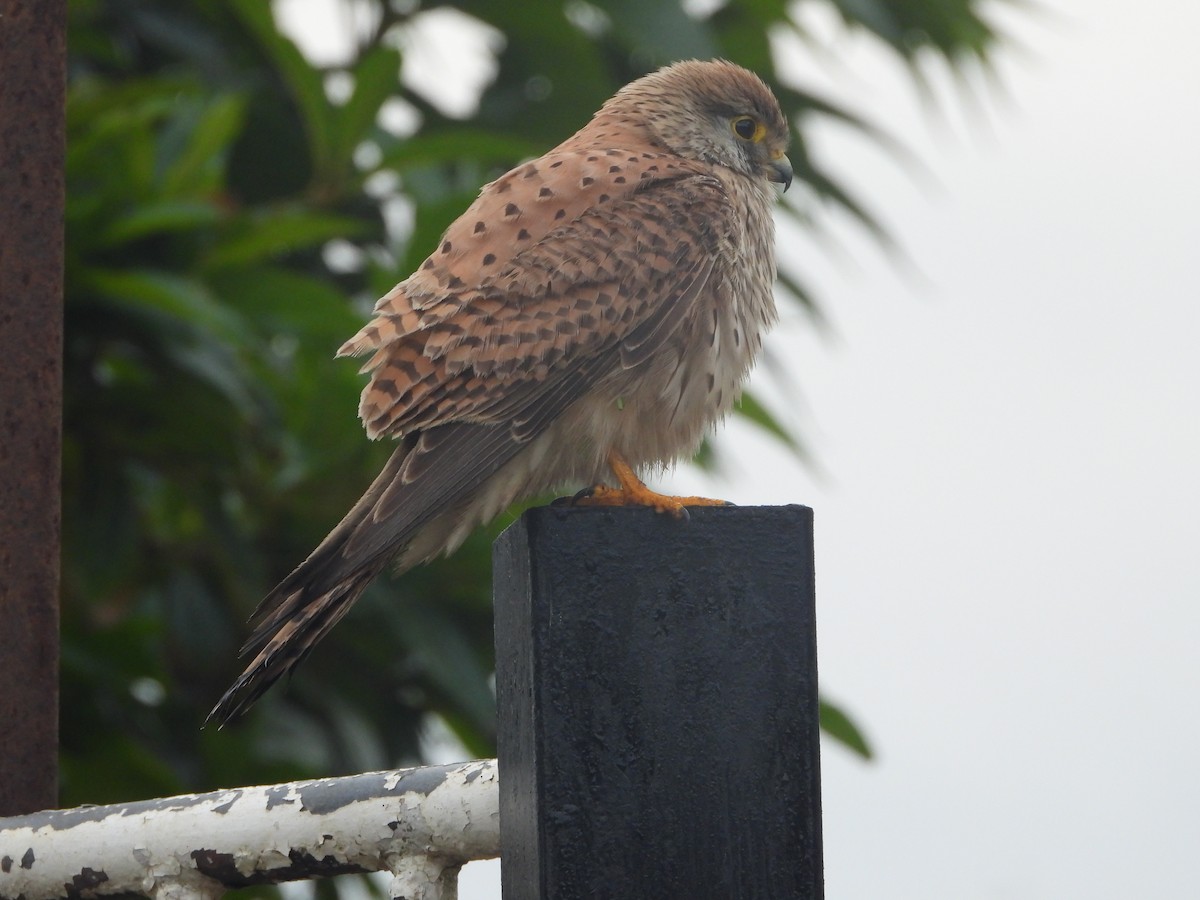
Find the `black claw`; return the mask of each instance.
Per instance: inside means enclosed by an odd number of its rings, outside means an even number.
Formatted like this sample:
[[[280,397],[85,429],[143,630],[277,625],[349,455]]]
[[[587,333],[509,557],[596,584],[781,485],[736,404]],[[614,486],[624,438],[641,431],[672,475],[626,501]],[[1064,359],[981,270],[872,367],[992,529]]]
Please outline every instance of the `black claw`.
[[[550,506],[570,506],[575,504],[582,500],[592,497],[600,485],[594,485],[583,489],[571,496],[558,497],[551,502]]]

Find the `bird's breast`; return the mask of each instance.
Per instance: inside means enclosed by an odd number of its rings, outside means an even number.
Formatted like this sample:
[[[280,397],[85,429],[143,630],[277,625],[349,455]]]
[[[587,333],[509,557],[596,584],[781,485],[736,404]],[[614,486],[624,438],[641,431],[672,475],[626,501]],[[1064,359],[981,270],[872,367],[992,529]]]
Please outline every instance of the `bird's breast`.
[[[615,375],[586,398],[584,419],[600,450],[615,449],[637,466],[665,466],[695,453],[709,428],[730,413],[776,314],[772,288],[775,276],[773,225],[769,196],[751,186],[730,194],[739,211],[733,218],[741,232],[728,237],[706,289],[671,339],[655,356],[639,366]]]

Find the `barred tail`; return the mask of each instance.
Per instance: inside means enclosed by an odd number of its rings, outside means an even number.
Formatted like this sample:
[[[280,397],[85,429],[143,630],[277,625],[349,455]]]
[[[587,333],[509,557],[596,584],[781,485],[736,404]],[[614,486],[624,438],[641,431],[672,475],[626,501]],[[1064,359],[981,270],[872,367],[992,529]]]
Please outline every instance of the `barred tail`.
[[[456,548],[474,527],[494,517],[528,490],[528,468],[513,458],[522,447],[507,428],[457,424],[410,435],[403,439],[377,478],[352,509],[301,565],[268,594],[254,614],[258,622],[240,654],[253,659],[205,719],[223,725],[250,707],[276,680],[292,671],[393,559],[399,572]]]

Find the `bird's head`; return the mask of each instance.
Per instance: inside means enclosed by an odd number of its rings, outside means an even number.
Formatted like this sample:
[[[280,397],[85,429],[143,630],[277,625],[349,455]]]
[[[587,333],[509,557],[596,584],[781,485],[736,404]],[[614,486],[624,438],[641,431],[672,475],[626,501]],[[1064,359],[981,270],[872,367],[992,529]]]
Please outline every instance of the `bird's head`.
[[[656,141],[681,156],[727,167],[742,174],[782,184],[785,191],[792,182],[792,168],[786,155],[790,131],[778,102],[769,87],[757,75],[728,61],[688,61],[672,64],[627,85],[601,110],[623,113],[626,121],[634,116]]]

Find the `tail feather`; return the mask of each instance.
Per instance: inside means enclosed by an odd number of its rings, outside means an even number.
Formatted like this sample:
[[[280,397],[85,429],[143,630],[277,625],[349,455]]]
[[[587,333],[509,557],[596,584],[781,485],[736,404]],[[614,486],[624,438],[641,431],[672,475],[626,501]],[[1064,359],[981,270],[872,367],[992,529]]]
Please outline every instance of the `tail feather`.
[[[278,679],[294,670],[323,636],[343,617],[369,584],[387,566],[388,554],[383,553],[348,564],[344,550],[354,534],[370,521],[371,513],[381,495],[395,481],[412,447],[411,440],[401,444],[358,502],[303,563],[294,570],[262,600],[251,618],[257,624],[238,655],[254,657],[210,712],[204,724],[215,722],[222,726],[249,708]]]
[[[479,488],[522,449],[506,427],[452,425],[413,434],[404,439],[359,501],[308,558],[267,595],[254,613],[256,624],[240,655],[253,658],[205,719],[223,725],[250,707],[272,684],[295,669],[321,638],[342,618],[374,578],[395,558],[400,572],[454,548],[470,529],[506,506],[525,485],[522,479],[500,479],[497,488],[504,496],[498,499]]]
[[[259,647],[252,661],[224,694],[206,718],[205,725],[214,722],[222,727],[247,709],[280,678],[294,670],[312,649],[349,609],[378,572],[364,572],[346,580],[335,589],[306,599],[303,591],[292,594],[281,608],[295,611],[276,628],[265,631],[260,627],[244,649],[243,656]]]

